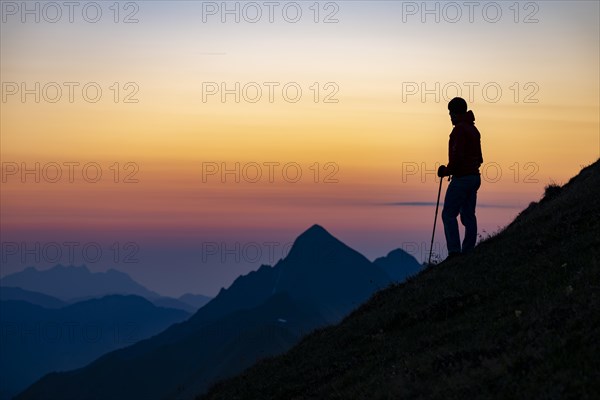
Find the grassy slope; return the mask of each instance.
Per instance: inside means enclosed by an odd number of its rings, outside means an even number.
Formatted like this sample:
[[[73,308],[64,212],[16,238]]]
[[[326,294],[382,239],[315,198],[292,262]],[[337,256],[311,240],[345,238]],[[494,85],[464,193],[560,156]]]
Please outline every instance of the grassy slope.
[[[534,203],[502,232],[480,244],[471,255],[432,267],[405,283],[382,290],[338,325],[319,330],[309,335],[285,355],[262,361],[239,376],[216,385],[207,395],[206,399],[326,399],[431,398],[435,399],[508,398],[600,398],[600,160],[560,188],[552,188],[539,203]]]

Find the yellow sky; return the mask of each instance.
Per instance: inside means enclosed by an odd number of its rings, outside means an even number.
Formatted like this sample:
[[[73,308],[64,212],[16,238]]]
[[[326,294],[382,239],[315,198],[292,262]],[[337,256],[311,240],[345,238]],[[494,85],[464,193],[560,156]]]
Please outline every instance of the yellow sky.
[[[338,214],[332,225],[349,226],[343,215],[356,215],[351,229],[392,223],[394,229],[413,229],[419,218],[409,214],[386,220],[384,211],[367,205],[395,202],[430,201],[436,185],[431,172],[437,163],[445,163],[450,124],[445,105],[458,86],[476,116],[476,123],[482,133],[485,190],[480,193],[481,202],[517,207],[537,199],[549,182],[562,183],[600,155],[598,2],[537,2],[536,23],[523,23],[527,3],[520,2],[519,23],[505,2],[502,19],[492,24],[476,13],[474,22],[420,21],[419,15],[402,20],[402,2],[339,2],[338,24],[314,23],[306,2],[302,21],[290,24],[279,18],[273,23],[221,23],[218,17],[202,23],[201,2],[139,2],[138,24],[114,23],[109,9],[100,22],[22,23],[18,17],[3,15],[1,47],[2,95],[0,153],[4,166],[30,167],[56,162],[98,163],[104,176],[96,185],[78,178],[77,183],[22,182],[20,172],[5,176],[1,195],[3,230],[10,233],[51,227],[101,231],[109,226],[141,232],[153,225],[197,228],[223,226],[233,231],[253,226],[299,226],[305,220],[316,222]],[[202,164],[299,163],[304,178],[295,185],[280,176],[273,182],[202,182]],[[122,180],[126,163],[135,163],[138,184],[114,183],[112,166],[118,162]],[[503,209],[482,211],[491,226],[505,225],[510,217]],[[88,83],[91,97],[98,86],[103,92],[98,102],[87,101],[81,89]],[[281,89],[288,84],[292,98],[298,86],[303,92],[298,102],[287,101]],[[230,90],[240,83],[239,104],[231,93],[221,100],[221,83]],[[22,102],[22,85],[31,90],[40,82],[39,103],[29,93]],[[336,183],[323,184],[326,164],[335,169]],[[56,86],[62,90],[62,99],[52,104]],[[262,92],[261,100],[251,103],[257,86]],[[75,82],[72,103],[67,82]],[[202,99],[209,87],[220,92]],[[314,183],[314,163],[321,174]],[[404,176],[415,164],[419,171]],[[358,215],[352,207],[366,206]],[[275,89],[269,102],[269,84]]]

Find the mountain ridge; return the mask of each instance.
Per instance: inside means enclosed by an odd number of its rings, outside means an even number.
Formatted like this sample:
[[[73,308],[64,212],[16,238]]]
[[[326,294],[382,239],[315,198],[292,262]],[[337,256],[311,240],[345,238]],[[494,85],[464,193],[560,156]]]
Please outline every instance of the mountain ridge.
[[[47,308],[58,308],[66,306],[67,303],[55,297],[44,294],[23,289],[18,287],[4,286],[0,286],[0,301],[13,300],[20,300],[24,301]]]
[[[0,281],[0,289],[7,287],[15,287],[42,295],[51,296],[65,303],[70,304],[94,298],[117,294],[124,295],[135,295],[143,297],[149,300],[158,307],[175,308],[192,313],[212,299],[206,296],[187,294],[176,298],[166,297],[148,289],[133,279],[127,273],[111,268],[103,272],[93,272],[85,265],[78,266],[58,264],[48,269],[40,269],[30,266],[21,271],[4,276]],[[40,302],[41,296],[37,296]]]
[[[131,278],[128,274],[111,268],[103,272],[92,272],[84,265],[76,266],[58,264],[50,268],[41,270],[30,266],[21,271],[5,276],[0,280],[0,286],[12,286],[56,297],[64,301],[69,301],[87,297],[93,297],[111,294],[133,294],[148,298],[161,296],[157,293],[149,290]]]
[[[174,323],[187,318],[189,314],[181,310],[158,307],[143,297],[135,295],[110,295],[101,297],[53,308],[49,308],[21,300],[0,300],[0,324],[2,328],[1,342],[2,352],[0,359],[0,398],[4,399],[16,394],[35,381],[51,371],[66,370],[81,367],[107,352],[130,344],[158,333]]]
[[[157,335],[128,347],[105,355],[81,369],[64,373],[47,375],[18,396],[22,399],[43,398],[49,393],[62,399],[129,398],[136,395],[149,399],[160,399],[170,396],[177,398],[193,398],[196,393],[220,378],[230,376],[251,365],[248,361],[258,355],[271,356],[291,347],[300,337],[316,328],[339,320],[367,298],[376,290],[389,284],[392,280],[383,270],[318,226],[312,226],[300,235],[288,255],[273,266],[263,265],[256,270],[239,277],[226,289],[200,309],[188,320],[174,325]],[[266,342],[256,334],[266,329],[275,329],[274,343]],[[277,299],[285,299],[287,309],[274,314],[271,305]],[[221,365],[218,376],[209,370],[215,362]],[[110,388],[102,385],[100,381],[112,381]],[[256,353],[257,342],[264,351]],[[275,321],[267,322],[269,317]]]
[[[386,256],[380,257],[374,260],[373,263],[377,265],[382,269],[396,282],[400,282],[411,276],[417,274],[423,267],[414,257],[402,249],[396,249],[389,252]]]

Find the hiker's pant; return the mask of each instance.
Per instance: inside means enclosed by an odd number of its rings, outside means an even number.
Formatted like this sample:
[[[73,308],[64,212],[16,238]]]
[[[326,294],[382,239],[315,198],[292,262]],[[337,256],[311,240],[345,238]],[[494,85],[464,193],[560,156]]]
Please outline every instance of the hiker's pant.
[[[473,249],[476,243],[477,231],[477,221],[475,213],[477,195],[477,191],[481,184],[481,179],[479,174],[459,177],[453,177],[446,192],[442,214],[442,217],[447,245],[448,253],[466,253]],[[461,222],[465,228],[465,236],[461,247],[457,218],[460,213]]]

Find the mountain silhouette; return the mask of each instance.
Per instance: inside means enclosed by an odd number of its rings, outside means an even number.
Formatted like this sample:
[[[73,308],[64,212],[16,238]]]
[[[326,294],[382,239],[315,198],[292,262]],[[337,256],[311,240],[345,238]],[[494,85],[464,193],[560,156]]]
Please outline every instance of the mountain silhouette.
[[[550,185],[541,201],[533,203],[501,232],[479,244],[472,253],[428,268],[406,282],[382,290],[339,324],[314,332],[284,355],[261,361],[237,377],[219,383],[200,399],[343,399],[358,398],[499,399],[600,398],[600,297],[598,293],[600,271],[600,160],[562,186]]]
[[[0,286],[0,301],[15,300],[25,301],[35,305],[41,306],[47,308],[58,308],[66,306],[67,303],[55,297],[40,293],[26,290],[16,287],[6,287]]]
[[[83,366],[106,352],[126,346],[156,334],[172,324],[185,319],[190,315],[181,310],[158,308],[143,297],[114,295],[85,301],[58,308],[46,308],[21,300],[4,300],[0,302],[0,325],[2,329],[0,340],[2,355],[0,359],[0,398],[4,399],[16,394],[48,372],[69,370]],[[7,288],[1,288],[3,293]],[[27,297],[32,297],[29,291]]]
[[[293,346],[300,338],[318,326],[325,325],[327,321],[308,306],[295,301],[285,292],[278,292],[267,299],[267,301],[254,308],[237,311],[221,319],[216,323],[212,323],[201,330],[202,334],[193,336],[163,354],[173,361],[185,359],[185,355],[191,350],[203,355],[196,363],[194,372],[184,375],[180,375],[178,371],[184,371],[177,366],[176,371],[172,376],[173,382],[177,382],[176,388],[163,397],[171,399],[192,398],[198,393],[203,391],[214,382],[227,377],[233,376],[266,357],[282,353]],[[212,340],[211,352],[207,352],[206,342]],[[157,378],[162,378],[164,373],[160,368],[156,372]],[[213,332],[219,332],[219,338]],[[224,341],[223,336],[229,336]],[[181,376],[187,377],[182,381]]]
[[[41,293],[55,297],[65,301],[80,300],[86,298],[98,297],[113,294],[129,294],[141,296],[147,298],[154,298],[161,297],[156,293],[151,291],[133,280],[128,274],[112,269],[105,272],[92,273],[86,266],[64,266],[59,264],[47,270],[39,270],[33,267],[29,267],[19,272],[5,276],[0,281],[1,286],[18,287],[27,290]]]
[[[199,308],[196,301],[191,298],[192,304],[183,300],[159,295],[159,294],[146,288],[131,278],[128,274],[111,268],[105,272],[90,272],[86,266],[64,266],[59,264],[47,270],[39,270],[33,267],[29,267],[21,271],[6,276],[0,280],[0,288],[9,287],[17,287],[21,289],[51,296],[68,303],[73,303],[114,294],[129,295],[136,295],[146,298],[158,307],[173,308],[183,310],[189,313],[193,313]]]
[[[332,259],[334,254],[346,251],[353,254],[359,254],[337,239],[319,225],[315,224],[300,235],[296,239],[286,258],[288,261],[303,262],[307,265],[312,262],[320,262]]]
[[[317,225],[313,225],[296,239],[286,258],[278,262],[274,267],[263,265],[257,270],[237,278],[228,289],[221,289],[217,297],[204,306],[190,319],[194,322],[199,323],[212,320],[233,311],[257,306],[265,301],[274,293],[282,291],[286,292],[293,298],[302,302],[309,303],[321,313],[327,315],[329,321],[339,320],[359,304],[366,300],[370,294],[390,283],[391,279],[386,273],[363,256],[334,237],[323,228]]]
[[[299,301],[311,304],[316,308],[331,322],[338,321],[366,300],[376,291],[390,284],[390,276],[363,256],[334,237],[319,225],[314,225],[297,238],[289,252],[288,256],[274,267],[277,276],[274,291],[284,291]]]
[[[386,257],[381,257],[374,260],[374,264],[378,265],[383,270],[396,282],[401,282],[409,277],[418,273],[422,268],[422,266],[413,256],[401,249],[396,249],[388,253]]]
[[[131,346],[108,354],[79,370],[47,375],[18,396],[21,400],[52,397],[63,399],[119,399],[142,398],[146,399],[191,398],[205,390],[216,381],[240,372],[260,359],[280,353],[288,349],[305,335],[319,327],[339,321],[379,289],[393,281],[383,270],[315,224],[297,238],[288,255],[274,266],[263,265],[257,270],[241,276],[186,321],[172,326],[160,334]]]

